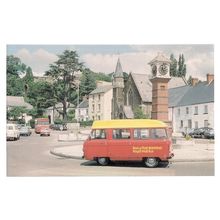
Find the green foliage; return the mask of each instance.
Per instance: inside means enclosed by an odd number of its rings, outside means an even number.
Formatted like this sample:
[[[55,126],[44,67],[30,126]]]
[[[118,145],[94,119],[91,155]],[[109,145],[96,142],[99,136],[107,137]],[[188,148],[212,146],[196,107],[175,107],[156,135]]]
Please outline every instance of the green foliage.
[[[9,110],[7,112],[7,119],[10,120],[18,120],[19,118],[20,116],[21,118],[22,114],[27,112],[26,108],[24,107],[20,107],[16,106],[14,107],[13,107]]]
[[[56,99],[52,97],[54,92],[53,90],[53,86],[49,83],[45,81],[39,81],[35,82],[31,82],[29,85],[29,88],[27,92],[27,100],[30,104],[34,106],[34,108],[31,113],[34,116],[42,116],[44,113],[45,109],[49,107],[54,105],[56,103]]]
[[[80,100],[82,100],[82,97],[87,95],[91,92],[96,88],[96,84],[94,74],[90,69],[87,68],[82,71],[82,75],[79,90],[80,88]]]
[[[92,74],[96,82],[97,81],[104,81],[111,82],[111,76],[110,75],[106,75],[106,74],[100,72],[98,73],[93,72]]]
[[[80,121],[80,126],[84,127],[91,126],[92,126],[93,122],[92,120],[88,121]]]
[[[7,95],[10,96],[23,96],[24,94],[24,83],[22,79],[18,76],[14,75],[8,75],[7,78]]]
[[[170,56],[171,63],[170,66],[170,76],[176,77],[177,75],[177,61],[172,53]]]
[[[134,118],[137,119],[145,119],[150,118],[148,116],[144,114],[142,109],[140,108],[142,107],[136,107],[134,110]]]
[[[183,54],[180,54],[179,57],[178,65],[178,69],[177,76],[180,77],[185,77],[186,73],[186,68],[185,59]]]
[[[63,110],[62,114],[65,121],[67,120],[67,102],[71,102],[72,100],[72,93],[77,90],[76,89],[76,81],[75,73],[79,71],[80,70],[82,70],[83,64],[79,62],[79,57],[76,51],[65,50],[62,55],[58,55],[59,59],[53,64],[50,65],[50,69],[46,72],[45,76],[51,76],[53,79],[53,92],[54,92],[52,97],[57,101],[55,102],[61,102],[63,105]]]
[[[26,65],[22,63],[20,59],[16,57],[15,57],[12,55],[8,56],[7,57],[7,76],[9,75],[13,75],[18,77],[20,75],[18,74],[24,73],[26,69]]]
[[[31,128],[35,128],[35,121],[36,120],[32,119],[29,121]]]
[[[72,109],[68,111],[67,114],[67,120],[70,122],[72,122],[75,117],[75,110]]]

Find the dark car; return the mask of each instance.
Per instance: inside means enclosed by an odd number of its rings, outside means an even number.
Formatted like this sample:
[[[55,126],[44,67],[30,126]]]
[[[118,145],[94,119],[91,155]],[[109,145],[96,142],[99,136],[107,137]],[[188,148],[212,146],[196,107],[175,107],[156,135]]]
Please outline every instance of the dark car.
[[[208,139],[214,139],[214,129],[210,129],[204,132],[204,137]]]
[[[209,130],[213,128],[205,127],[200,127],[202,128],[197,128],[190,132],[189,135],[194,138],[205,138],[205,137],[204,133],[209,131]]]
[[[21,126],[20,130],[19,128],[20,136],[30,136],[32,132],[31,133],[31,129],[27,126]]]
[[[59,131],[67,130],[67,128],[66,124],[53,124],[53,126],[52,124],[50,128],[54,130],[61,130]]]

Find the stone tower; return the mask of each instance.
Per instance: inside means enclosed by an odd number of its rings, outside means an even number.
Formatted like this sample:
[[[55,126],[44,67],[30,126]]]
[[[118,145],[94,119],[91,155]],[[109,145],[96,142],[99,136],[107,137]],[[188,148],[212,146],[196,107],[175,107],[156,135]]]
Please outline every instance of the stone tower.
[[[170,77],[170,65],[171,61],[163,55],[159,53],[158,54],[149,64],[151,67],[152,73],[152,77],[150,80],[152,83],[152,113],[151,115],[152,119],[157,119],[166,122],[167,124],[171,124],[168,121],[168,83],[171,78]]]
[[[113,75],[112,86],[113,84],[113,92],[112,109],[112,119],[119,119],[124,118],[123,106],[124,104],[124,77],[122,68],[119,57],[118,59],[115,71]]]

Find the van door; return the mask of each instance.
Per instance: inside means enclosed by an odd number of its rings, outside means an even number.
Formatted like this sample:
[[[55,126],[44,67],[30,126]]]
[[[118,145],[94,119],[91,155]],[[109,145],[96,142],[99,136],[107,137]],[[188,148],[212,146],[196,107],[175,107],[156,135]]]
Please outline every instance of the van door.
[[[131,141],[131,130],[129,129],[112,129],[111,136],[111,137],[108,142],[108,147],[109,155],[110,159],[115,160],[129,160],[131,156],[131,148],[132,150]]]
[[[107,143],[107,134],[105,130],[103,129],[95,129],[97,130],[92,130],[90,137],[89,144],[87,145],[86,152],[87,150],[86,154],[87,154],[89,158],[93,159],[95,157],[106,157],[108,156]]]

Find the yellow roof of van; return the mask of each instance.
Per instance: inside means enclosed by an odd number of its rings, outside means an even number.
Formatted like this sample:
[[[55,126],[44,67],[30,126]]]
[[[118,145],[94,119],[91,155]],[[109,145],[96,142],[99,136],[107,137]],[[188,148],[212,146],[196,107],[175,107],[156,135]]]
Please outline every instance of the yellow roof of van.
[[[163,122],[158,120],[146,119],[119,119],[117,120],[106,120],[94,121],[92,127],[92,129],[113,128],[163,128],[168,126]]]

